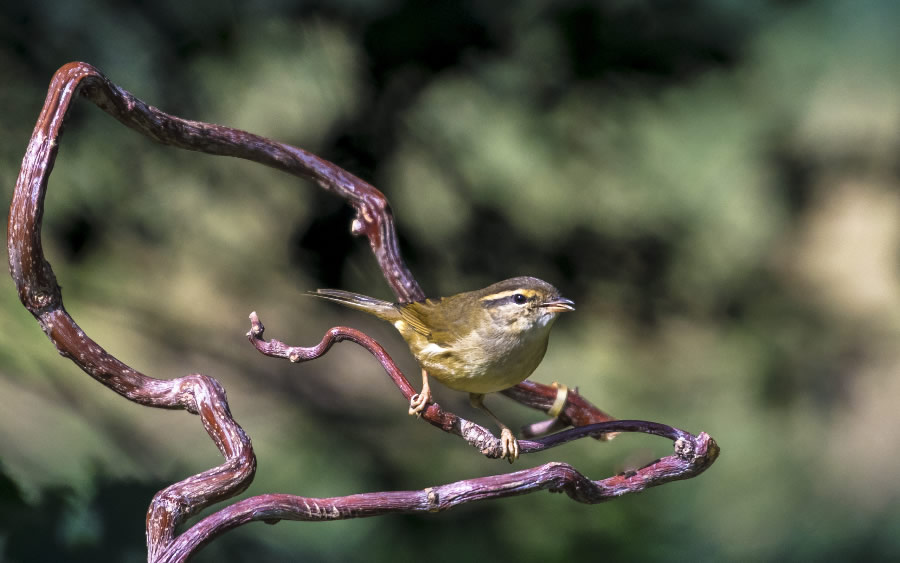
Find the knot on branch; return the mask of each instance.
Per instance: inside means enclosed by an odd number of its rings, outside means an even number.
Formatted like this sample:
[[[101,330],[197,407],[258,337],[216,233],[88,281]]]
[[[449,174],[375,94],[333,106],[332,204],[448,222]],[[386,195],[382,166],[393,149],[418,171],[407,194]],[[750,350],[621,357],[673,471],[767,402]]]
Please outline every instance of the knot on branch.
[[[33,292],[29,292],[27,308],[34,314],[39,314],[43,310],[57,306],[60,300],[60,295],[58,291],[54,291],[50,289],[45,289],[41,288]]]

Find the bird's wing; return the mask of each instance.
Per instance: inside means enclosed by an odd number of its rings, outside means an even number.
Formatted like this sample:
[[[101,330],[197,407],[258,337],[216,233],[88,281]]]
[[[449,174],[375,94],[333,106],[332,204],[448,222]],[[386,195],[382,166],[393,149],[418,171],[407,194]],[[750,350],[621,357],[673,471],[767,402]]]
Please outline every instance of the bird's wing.
[[[422,320],[422,313],[426,310],[421,303],[411,303],[397,306],[402,320],[416,332],[430,340],[433,332],[425,324]]]
[[[419,302],[410,303],[401,308],[401,314],[404,320],[417,332],[432,342],[453,342],[471,331],[466,322],[464,316],[454,302],[449,302],[451,298],[443,298],[441,299],[429,299]],[[427,318],[427,324],[422,320]]]

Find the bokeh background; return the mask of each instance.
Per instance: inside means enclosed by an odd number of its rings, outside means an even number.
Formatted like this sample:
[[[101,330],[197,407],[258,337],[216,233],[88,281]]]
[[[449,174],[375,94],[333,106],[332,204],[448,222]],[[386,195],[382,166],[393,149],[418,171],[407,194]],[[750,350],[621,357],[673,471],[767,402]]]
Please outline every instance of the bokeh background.
[[[4,3],[0,17],[1,179],[6,202],[53,71],[68,60],[87,60],[144,101],[180,116],[234,126],[309,149],[377,185],[392,201],[407,261],[429,295],[446,295],[524,273],[550,280],[579,306],[559,321],[536,380],[567,382],[615,416],[659,421],[716,437],[723,454],[707,474],[602,505],[586,507],[550,493],[470,505],[446,513],[315,524],[250,524],[203,550],[197,561],[457,560],[472,553],[498,560],[897,560],[900,556],[900,349],[900,33],[900,4],[890,1],[526,1],[504,6],[471,1],[346,0],[244,3],[159,1],[139,7],[105,2],[58,2]],[[344,343],[316,362],[300,366],[262,357],[245,341],[248,312],[258,310],[270,337],[310,345],[335,323],[360,327],[379,339],[416,381],[414,362],[391,326],[302,295],[323,285],[391,297],[365,241],[349,236],[350,208],[311,184],[254,164],[160,147],[82,101],[69,120],[47,199],[44,241],[72,315],[92,337],[125,362],[157,378],[200,372],[217,377],[227,389],[233,413],[252,438],[260,466],[248,495],[274,491],[319,496],[418,488],[510,469],[407,415],[405,402],[366,352]],[[59,357],[5,281],[0,299],[0,560],[144,561],[143,515],[154,491],[221,461],[195,417],[139,407],[114,395]],[[521,467],[562,459],[597,479],[668,454],[672,446],[662,439],[625,434],[608,444],[586,440],[521,460]],[[487,399],[503,418],[519,426],[540,417],[501,398]],[[438,402],[476,420],[463,395],[438,387]]]

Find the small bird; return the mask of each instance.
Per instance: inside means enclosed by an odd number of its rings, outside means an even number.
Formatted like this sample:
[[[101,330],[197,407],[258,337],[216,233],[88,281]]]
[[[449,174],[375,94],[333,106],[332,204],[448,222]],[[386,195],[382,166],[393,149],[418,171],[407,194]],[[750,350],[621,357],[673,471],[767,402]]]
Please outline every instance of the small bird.
[[[574,302],[560,296],[560,292],[550,284],[534,277],[516,277],[499,282],[480,290],[462,293],[453,296],[408,303],[393,303],[346,291],[330,289],[319,289],[309,294],[369,313],[394,325],[406,342],[422,369],[423,383],[421,392],[410,399],[409,415],[420,415],[431,400],[429,374],[451,389],[468,392],[472,405],[485,411],[501,427],[502,457],[512,462],[519,457],[518,443],[512,433],[483,403],[484,394],[504,390],[522,382],[537,368],[547,349],[550,330],[559,313],[574,310]]]

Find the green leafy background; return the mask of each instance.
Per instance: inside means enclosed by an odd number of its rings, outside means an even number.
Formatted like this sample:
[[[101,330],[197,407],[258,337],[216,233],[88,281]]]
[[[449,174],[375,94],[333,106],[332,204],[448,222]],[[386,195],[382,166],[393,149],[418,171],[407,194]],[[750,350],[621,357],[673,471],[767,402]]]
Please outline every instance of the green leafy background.
[[[723,449],[719,461],[703,476],[592,507],[550,493],[469,505],[445,513],[325,523],[253,524],[228,534],[201,552],[197,561],[456,560],[476,554],[503,560],[896,560],[900,555],[900,408],[900,189],[899,5],[891,1],[523,1],[513,5],[397,0],[230,3],[161,1],[142,7],[103,2],[63,3],[43,1],[4,6],[0,15],[1,178],[7,202],[52,72],[70,59],[90,62],[140,99],[179,116],[234,126],[309,149],[379,186],[393,204],[405,256],[428,295],[446,295],[524,273],[548,279],[576,301],[579,311],[560,320],[536,381],[565,381],[617,417],[655,420],[714,436]],[[336,323],[362,328],[382,342],[415,381],[415,364],[393,328],[355,313],[302,297],[308,288],[337,287],[389,298],[390,294],[365,241],[349,236],[350,208],[311,184],[254,164],[162,148],[82,101],[71,114],[47,197],[44,242],[72,315],[93,338],[122,360],[157,378],[206,373],[225,384],[233,413],[252,438],[260,468],[247,495],[276,491],[321,497],[368,491],[410,489],[510,470],[406,414],[405,402],[371,356],[346,343],[313,363],[297,365],[260,356],[245,340],[248,312],[258,311],[272,338],[310,345]],[[142,408],[112,394],[58,355],[17,299],[9,279],[0,292],[0,560],[144,561],[143,515],[155,490],[221,462],[215,448],[191,414]],[[646,463],[672,450],[666,440],[624,434],[608,444],[585,440],[520,460],[522,467],[560,459],[597,478]],[[502,398],[487,399],[514,426],[540,418]],[[438,387],[438,402],[476,420],[463,395]]]

